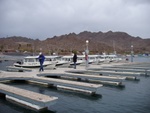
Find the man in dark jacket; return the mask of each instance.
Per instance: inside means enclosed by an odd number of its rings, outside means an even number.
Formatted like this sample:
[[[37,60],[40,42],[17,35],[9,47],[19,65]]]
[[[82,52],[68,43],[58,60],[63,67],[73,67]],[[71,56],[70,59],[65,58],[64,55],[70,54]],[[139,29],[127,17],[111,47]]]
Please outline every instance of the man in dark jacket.
[[[74,69],[76,69],[77,56],[75,52],[73,58],[74,65]]]
[[[44,59],[45,61],[45,56],[41,53],[40,53],[38,58],[40,63],[40,67],[39,71],[44,71],[43,67]]]

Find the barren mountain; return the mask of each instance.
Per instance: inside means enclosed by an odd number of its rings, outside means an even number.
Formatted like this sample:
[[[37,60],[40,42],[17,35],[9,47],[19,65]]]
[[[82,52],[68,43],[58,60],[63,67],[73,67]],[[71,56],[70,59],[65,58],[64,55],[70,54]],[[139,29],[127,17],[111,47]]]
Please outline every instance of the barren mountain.
[[[101,32],[91,32],[85,31],[78,34],[72,33],[64,35],[59,36],[55,36],[51,38],[47,38],[47,39],[42,41],[37,39],[35,40],[23,37],[19,37],[15,36],[6,38],[0,38],[0,50],[4,52],[4,51],[9,50],[18,50],[22,52],[24,51],[37,52],[42,51],[46,53],[53,53],[53,52],[61,54],[68,54],[72,52],[73,51],[78,51],[79,54],[82,54],[86,47],[86,40],[89,40],[89,49],[91,54],[106,52],[107,53],[112,53],[115,51],[118,53],[125,53],[129,54],[131,50],[131,45],[133,45],[134,52],[137,53],[150,53],[150,38],[148,39],[143,39],[139,37],[134,37],[124,32],[115,32],[109,31],[105,33]]]

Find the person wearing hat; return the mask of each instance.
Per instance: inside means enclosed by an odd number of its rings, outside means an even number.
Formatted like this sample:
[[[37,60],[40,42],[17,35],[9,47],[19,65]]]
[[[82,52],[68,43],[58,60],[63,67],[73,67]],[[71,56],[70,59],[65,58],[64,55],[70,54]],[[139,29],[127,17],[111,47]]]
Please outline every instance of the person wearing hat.
[[[40,63],[40,67],[39,71],[44,71],[43,67],[44,59],[45,61],[45,57],[40,51],[39,56],[38,58]]]

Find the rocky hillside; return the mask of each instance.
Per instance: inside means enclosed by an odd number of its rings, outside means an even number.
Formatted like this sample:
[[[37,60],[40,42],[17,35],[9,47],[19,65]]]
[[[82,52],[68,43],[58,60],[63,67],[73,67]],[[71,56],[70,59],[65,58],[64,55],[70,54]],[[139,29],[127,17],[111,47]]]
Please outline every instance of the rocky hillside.
[[[69,54],[73,51],[78,51],[78,53],[82,54],[86,47],[86,40],[89,40],[89,49],[91,54],[101,53],[104,52],[108,53],[112,53],[115,51],[114,50],[118,53],[124,53],[129,54],[131,50],[131,45],[133,45],[134,52],[139,53],[150,53],[150,38],[148,39],[143,39],[139,37],[134,37],[129,35],[129,34],[122,32],[114,32],[110,31],[105,33],[101,32],[91,32],[85,31],[78,34],[72,33],[64,35],[59,36],[55,36],[51,38],[47,38],[46,40],[42,40],[42,41],[37,39],[35,40],[23,37],[16,37],[0,38],[0,51],[7,52],[5,51],[13,50],[17,50],[22,52],[24,51],[37,52],[42,51],[46,53],[55,53],[53,52],[60,54]]]

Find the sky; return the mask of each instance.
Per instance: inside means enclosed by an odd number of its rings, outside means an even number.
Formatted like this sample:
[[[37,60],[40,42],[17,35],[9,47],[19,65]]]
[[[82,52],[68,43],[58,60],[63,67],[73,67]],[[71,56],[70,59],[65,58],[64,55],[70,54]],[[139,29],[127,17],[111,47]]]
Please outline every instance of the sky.
[[[136,37],[138,36],[144,39],[150,38],[150,0],[0,0],[0,38],[14,36],[21,36],[29,38],[36,39],[44,40],[47,38],[51,38],[55,36],[59,36],[71,33],[79,34],[79,33],[84,31],[97,32],[101,31],[102,32],[106,32],[111,31],[115,32],[119,31],[121,32],[125,32],[132,36]]]

